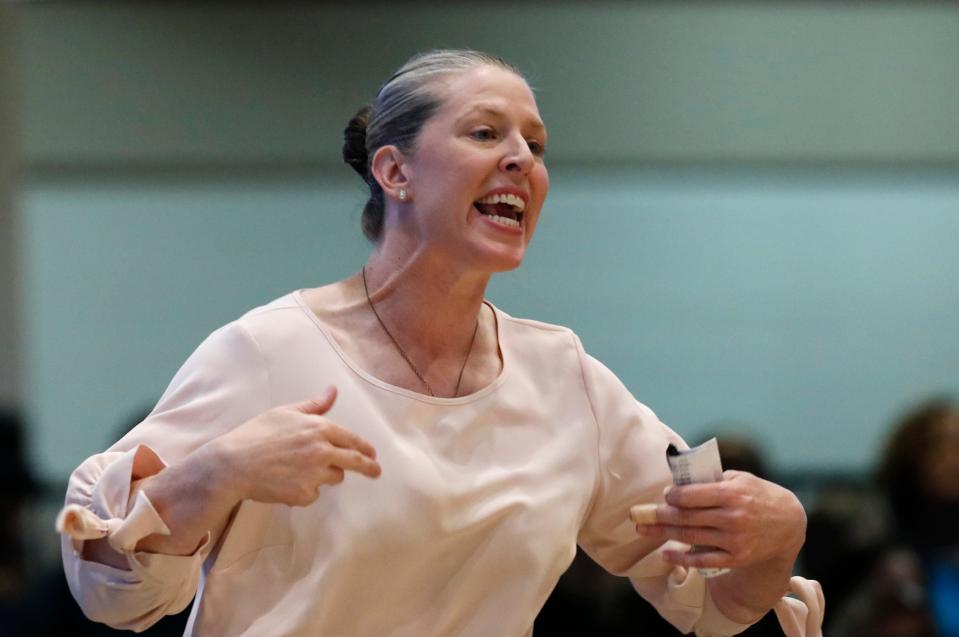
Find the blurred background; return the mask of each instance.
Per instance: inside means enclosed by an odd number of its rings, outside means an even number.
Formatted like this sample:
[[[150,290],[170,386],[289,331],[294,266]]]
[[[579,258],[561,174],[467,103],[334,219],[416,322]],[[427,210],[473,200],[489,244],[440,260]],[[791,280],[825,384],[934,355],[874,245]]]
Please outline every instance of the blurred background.
[[[151,407],[181,363],[209,332],[246,311],[293,289],[332,281],[357,271],[370,250],[358,226],[365,186],[339,158],[344,125],[395,68],[418,50],[474,47],[501,55],[528,73],[550,133],[551,192],[525,265],[493,281],[489,299],[511,314],[571,326],[638,398],[692,442],[717,433],[733,459],[745,447],[766,474],[798,491],[811,514],[808,573],[824,580],[835,635],[959,635],[959,561],[953,536],[937,539],[932,557],[896,518],[895,496],[876,477],[938,464],[945,487],[919,474],[915,489],[929,488],[931,517],[959,530],[951,488],[959,478],[959,426],[952,403],[959,386],[959,6],[944,2],[517,2],[506,3],[265,3],[9,2],[0,5],[0,386],[7,495],[0,621],[30,621],[39,635],[58,581],[58,542],[51,525],[71,469],[107,446]],[[637,625],[618,599],[623,588],[577,561],[557,592],[566,602],[547,605],[536,635],[569,632],[571,608],[591,634],[617,634],[616,621]],[[902,605],[904,616],[873,625],[869,607],[893,608],[884,595]],[[914,454],[901,463],[901,447],[952,451],[944,461]],[[920,443],[894,444],[894,435],[922,415],[929,424],[908,429]],[[889,590],[869,587],[889,573]],[[935,592],[941,578],[953,598]]]

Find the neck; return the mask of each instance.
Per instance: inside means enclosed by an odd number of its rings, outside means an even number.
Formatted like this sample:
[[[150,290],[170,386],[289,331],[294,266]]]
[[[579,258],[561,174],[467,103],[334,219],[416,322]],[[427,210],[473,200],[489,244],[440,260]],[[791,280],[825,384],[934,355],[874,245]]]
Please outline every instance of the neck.
[[[397,258],[378,248],[371,256],[365,267],[370,300],[394,337],[411,350],[408,354],[433,359],[448,357],[461,359],[475,329],[490,274],[468,272],[459,264],[438,256],[419,253],[407,258]]]

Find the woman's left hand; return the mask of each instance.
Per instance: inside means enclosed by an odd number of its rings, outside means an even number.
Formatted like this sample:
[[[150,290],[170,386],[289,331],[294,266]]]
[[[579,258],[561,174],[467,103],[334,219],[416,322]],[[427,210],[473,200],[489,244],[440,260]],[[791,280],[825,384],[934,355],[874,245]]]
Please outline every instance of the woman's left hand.
[[[698,547],[695,553],[669,549],[663,552],[664,559],[673,564],[688,567],[713,568],[740,568],[754,565],[785,561],[791,567],[804,541],[806,525],[805,511],[794,494],[787,489],[746,472],[724,471],[723,481],[670,487],[665,497],[666,503],[658,505],[639,505],[631,510],[638,534],[651,539],[675,540]]]

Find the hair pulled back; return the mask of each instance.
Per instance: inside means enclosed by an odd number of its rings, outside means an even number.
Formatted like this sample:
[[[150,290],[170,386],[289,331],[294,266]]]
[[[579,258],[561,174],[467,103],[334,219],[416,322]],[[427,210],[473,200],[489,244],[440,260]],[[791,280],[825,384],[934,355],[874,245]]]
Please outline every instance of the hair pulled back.
[[[442,99],[434,84],[440,77],[485,65],[497,66],[523,77],[517,69],[498,57],[480,51],[447,49],[417,54],[396,71],[381,87],[372,103],[360,109],[349,122],[344,132],[343,158],[367,183],[370,193],[362,214],[362,230],[370,241],[377,242],[382,235],[385,207],[383,190],[370,171],[370,160],[380,147],[393,144],[403,153],[412,153],[422,127],[441,105]]]

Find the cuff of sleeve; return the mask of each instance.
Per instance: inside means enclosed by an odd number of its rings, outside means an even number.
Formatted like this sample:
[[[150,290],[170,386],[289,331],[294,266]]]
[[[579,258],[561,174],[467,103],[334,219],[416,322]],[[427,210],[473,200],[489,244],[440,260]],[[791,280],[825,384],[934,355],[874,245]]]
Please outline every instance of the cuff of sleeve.
[[[131,552],[139,540],[152,534],[169,535],[170,530],[156,511],[146,494],[141,491],[137,494],[132,508],[123,520],[113,528],[111,533],[107,537],[108,542],[113,549],[122,553]]]
[[[790,593],[796,597],[785,597],[773,608],[782,629],[786,637],[822,637],[822,625],[824,617],[824,607],[825,603],[822,588],[817,581],[795,576],[790,579]]]
[[[74,597],[89,618],[114,627],[141,632],[165,615],[174,614],[183,610],[194,597],[200,570],[211,542],[209,533],[192,555],[169,555],[140,552],[125,553],[129,570],[118,568],[102,563],[84,560],[78,555],[71,555],[65,552],[63,556],[67,582]],[[129,609],[148,608],[152,609],[132,617],[128,614]]]
[[[211,533],[207,532],[200,544],[191,555],[171,555],[141,551],[137,552],[126,551],[128,562],[134,574],[145,580],[153,580],[166,585],[177,584],[197,576],[208,546],[211,540]]]
[[[111,547],[122,553],[130,553],[140,539],[152,534],[170,535],[169,529],[156,511],[146,494],[139,492],[131,499],[131,485],[133,481],[156,474],[167,466],[153,450],[145,445],[140,445],[121,456],[107,467],[93,489],[91,509],[75,504],[65,506],[58,515],[56,523],[57,531],[70,537],[75,551],[80,551],[83,541],[106,537]]]

